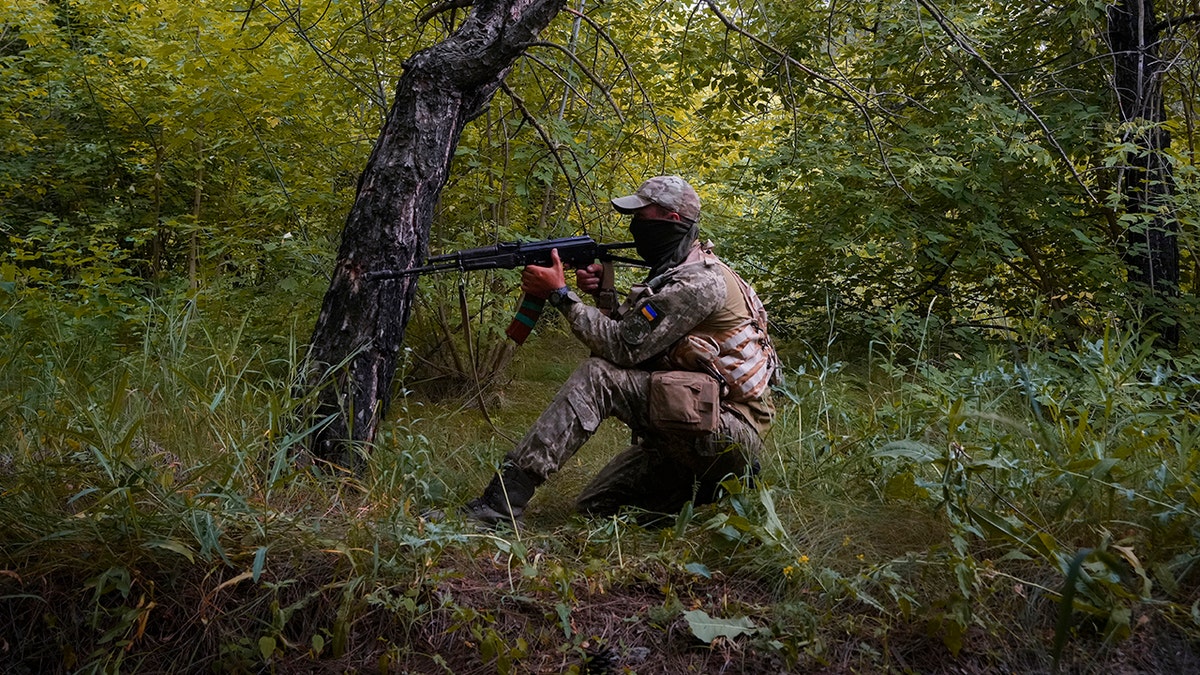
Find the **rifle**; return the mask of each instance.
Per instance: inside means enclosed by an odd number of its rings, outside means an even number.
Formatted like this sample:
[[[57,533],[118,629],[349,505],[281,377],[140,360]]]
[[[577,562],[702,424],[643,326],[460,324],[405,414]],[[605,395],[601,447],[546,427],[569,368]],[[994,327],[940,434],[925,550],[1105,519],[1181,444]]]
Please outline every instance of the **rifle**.
[[[464,271],[524,267],[529,265],[548,266],[552,264],[551,251],[557,248],[560,259],[563,263],[577,269],[598,261],[605,263],[605,281],[611,283],[611,263],[616,262],[645,267],[646,263],[641,260],[614,255],[613,251],[632,248],[636,245],[632,242],[600,244],[588,236],[574,236],[565,238],[526,242],[501,242],[492,246],[463,250],[447,254],[429,257],[425,265],[404,270],[382,270],[365,273],[366,280],[383,280],[427,273],[455,270]],[[543,311],[545,299],[526,295],[522,297],[517,313],[505,332],[518,345],[523,344]]]

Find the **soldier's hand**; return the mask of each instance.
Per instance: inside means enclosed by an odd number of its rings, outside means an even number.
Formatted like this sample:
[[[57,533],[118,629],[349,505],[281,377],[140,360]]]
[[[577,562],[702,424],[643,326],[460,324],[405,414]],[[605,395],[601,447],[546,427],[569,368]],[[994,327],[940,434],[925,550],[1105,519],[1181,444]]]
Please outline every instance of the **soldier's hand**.
[[[603,265],[599,263],[593,263],[585,267],[577,269],[575,273],[577,286],[580,291],[594,295],[600,291],[603,274]]]
[[[529,295],[540,298],[547,298],[553,291],[566,286],[563,264],[556,248],[551,251],[552,266],[546,267],[531,265],[525,267],[522,273],[522,290]]]

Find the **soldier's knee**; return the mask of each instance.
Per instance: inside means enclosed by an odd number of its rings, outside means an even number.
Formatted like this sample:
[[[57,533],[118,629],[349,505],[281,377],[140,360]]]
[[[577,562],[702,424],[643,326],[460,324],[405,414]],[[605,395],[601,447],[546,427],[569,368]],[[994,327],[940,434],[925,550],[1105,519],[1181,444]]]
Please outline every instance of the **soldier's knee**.
[[[599,357],[589,357],[582,361],[576,369],[575,373],[581,376],[591,379],[600,376],[605,378],[612,373],[621,370],[620,368],[611,362]]]
[[[622,383],[629,378],[629,371],[599,357],[589,357],[580,363],[567,382],[568,389],[579,391],[590,391],[597,392],[623,388]]]

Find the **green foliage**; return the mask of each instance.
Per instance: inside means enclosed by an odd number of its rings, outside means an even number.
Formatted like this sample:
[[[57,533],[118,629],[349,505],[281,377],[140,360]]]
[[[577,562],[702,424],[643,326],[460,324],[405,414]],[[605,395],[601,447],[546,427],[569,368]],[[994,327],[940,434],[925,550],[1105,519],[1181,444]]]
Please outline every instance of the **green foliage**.
[[[480,533],[455,521],[429,522],[419,514],[466,496],[484,484],[497,430],[461,408],[473,395],[433,400],[409,392],[357,478],[294,462],[305,435],[287,422],[305,401],[294,396],[299,360],[294,336],[249,345],[242,320],[229,325],[195,301],[148,308],[141,350],[122,355],[83,339],[51,343],[26,332],[7,341],[0,404],[7,411],[0,521],[6,611],[17,618],[4,635],[23,665],[63,662],[75,669],[139,667],[201,658],[229,671],[333,663],[455,673],[485,662],[500,671],[582,668],[634,655],[655,671],[662,635],[682,635],[707,649],[803,666],[841,658],[877,670],[895,662],[888,640],[927,630],[959,657],[1032,667],[997,655],[1013,648],[1045,655],[1033,665],[1078,664],[1081,652],[1167,622],[1186,636],[1200,630],[1190,617],[1199,557],[1195,389],[1192,362],[1166,359],[1130,330],[1116,328],[1081,351],[994,350],[943,363],[894,352],[904,344],[881,335],[870,363],[844,363],[819,353],[789,376],[758,482],[729,479],[719,504],[687,508],[667,528],[644,530],[635,514],[593,521],[570,518],[553,506],[556,493],[569,500],[573,470],[589,476],[624,438],[604,433],[536,497],[523,532]],[[563,374],[547,363],[576,356],[523,352],[535,389]],[[525,425],[518,401],[493,403],[492,415],[503,431]],[[1024,621],[1043,630],[1014,631]]]
[[[462,22],[455,9],[418,23],[419,6],[403,3],[254,4],[251,12],[213,4],[75,2],[6,4],[0,11],[0,393],[0,601],[6,608],[5,653],[31,670],[150,670],[203,661],[215,671],[349,670],[594,672],[615,659],[641,672],[666,672],[682,663],[701,673],[740,658],[748,670],[815,670],[842,663],[864,671],[939,669],[946,651],[985,670],[1093,669],[1119,639],[1195,641],[1200,461],[1195,357],[1159,353],[1134,319],[1121,256],[1123,229],[1139,221],[1120,212],[1117,180],[1127,155],[1106,89],[1103,3],[940,5],[955,40],[919,4],[817,5],[772,0],[725,11],[739,33],[702,5],[574,2],[544,38],[515,68],[490,108],[466,129],[430,233],[434,252],[584,231],[609,242],[627,237],[606,199],[661,171],[686,174],[705,200],[704,236],[758,287],[778,325],[789,372],[759,482],[730,480],[718,505],[686,508],[667,528],[645,530],[634,513],[599,522],[568,518],[570,493],[625,441],[624,431],[606,428],[534,501],[528,531],[484,534],[420,515],[471,495],[572,365],[577,354],[557,347],[553,313],[538,328],[547,348],[514,353],[502,334],[516,301],[517,272],[423,279],[393,412],[360,475],[295,462],[312,428],[295,424],[312,392],[296,392],[298,365],[344,215],[405,58]],[[1192,321],[1198,193],[1194,156],[1195,41],[1176,40],[1166,87],[1184,274],[1178,320]]]
[[[824,307],[837,305],[844,329],[859,325],[867,335],[874,316],[907,305],[921,307],[949,326],[1031,330],[1031,302],[1050,309],[1048,334],[1070,340],[1102,329],[1108,312],[1124,312],[1126,299],[1139,295],[1124,285],[1122,229],[1112,220],[1121,214],[1105,206],[1108,194],[1116,194],[1126,149],[1114,149],[1113,102],[1098,82],[1105,82],[1104,9],[1095,3],[1058,7],[1006,4],[939,7],[946,29],[920,7],[881,4],[810,8],[794,3],[766,3],[737,17],[746,32],[767,39],[774,49],[734,36],[707,48],[725,67],[741,74],[704,94],[720,104],[727,90],[749,102],[761,99],[746,87],[774,90],[764,114],[740,118],[741,154],[723,172],[722,204],[735,207],[718,213],[718,240],[734,249],[782,324],[801,327],[808,336],[824,322]],[[1186,303],[1157,309],[1180,317],[1190,316]],[[1179,181],[1179,205],[1195,187]],[[1193,238],[1195,229],[1182,222],[1181,239]],[[699,144],[712,154],[712,140]],[[1167,97],[1190,95],[1171,89]]]
[[[1107,640],[1128,636],[1133,618],[1154,605],[1179,603],[1174,611],[1185,611],[1188,596],[1180,593],[1200,557],[1195,524],[1199,515],[1195,466],[1200,459],[1190,430],[1196,422],[1194,363],[1160,354],[1133,329],[1111,326],[1102,338],[1079,350],[991,352],[957,364],[937,366],[923,359],[910,366],[897,365],[888,350],[872,365],[868,381],[848,391],[830,390],[830,364],[815,363],[814,371],[798,372],[787,392],[805,431],[797,440],[793,457],[837,477],[837,481],[816,483],[828,491],[844,484],[869,486],[868,495],[886,502],[920,504],[941,514],[948,537],[923,557],[953,581],[919,604],[907,598],[901,605],[926,616],[955,654],[967,647],[968,630],[987,623],[979,614],[999,591],[997,578],[1059,598],[1063,608],[1057,627],[1059,651],[1068,635],[1085,630],[1081,616],[1100,623]],[[857,408],[856,399],[868,401],[874,415],[834,414],[830,398]],[[886,565],[904,579],[914,561],[904,556]],[[844,452],[865,445],[869,453]]]
[[[657,172],[683,172],[698,186],[705,203],[704,235],[759,288],[781,330],[811,339],[834,307],[845,335],[871,336],[882,318],[906,309],[934,317],[960,340],[1038,330],[1049,339],[1094,338],[1108,315],[1138,301],[1124,284],[1118,174],[1131,147],[1120,142],[1104,80],[1103,5],[940,7],[954,41],[927,11],[905,5],[814,7],[775,1],[727,14],[732,30],[714,12],[677,4],[648,9],[640,0],[573,4],[544,36],[563,49],[537,45],[519,63],[487,112],[465,130],[430,238],[435,253],[520,237],[544,238],[586,231],[607,241],[627,238],[605,200]],[[450,10],[418,23],[414,6],[332,3],[329,7],[260,3],[241,13],[213,4],[83,3],[7,6],[0,18],[5,152],[0,164],[1,279],[52,297],[88,331],[137,323],[143,296],[184,286],[214,290],[236,307],[263,302],[264,292],[319,294],[333,244],[405,56],[453,30],[464,14]],[[512,275],[470,280],[461,303],[452,281],[429,281],[411,333],[420,377],[448,378],[451,390],[501,383],[510,357],[502,332],[515,301]],[[1190,291],[1195,181],[1187,77],[1171,77],[1166,96],[1184,105],[1185,117],[1171,122],[1185,293]],[[1187,322],[1190,298],[1157,309]],[[1175,58],[1180,75],[1194,62],[1186,42]]]
[[[695,636],[702,641],[710,644],[719,638],[732,640],[744,635],[752,633],[756,628],[755,623],[746,617],[739,617],[735,619],[718,619],[710,616],[702,610],[693,610],[683,613],[690,629]]]
[[[299,259],[323,259],[317,248],[337,230],[352,183],[369,147],[353,108],[337,102],[338,79],[315,70],[313,56],[298,41],[273,40],[269,23],[247,20],[214,3],[116,5],[109,3],[77,2],[67,4],[35,3],[6,6],[1,17],[6,151],[0,165],[0,217],[4,276],[45,292],[82,314],[127,320],[152,282],[245,285],[305,283],[310,275],[294,275],[294,259],[278,255],[282,248],[305,248]]]

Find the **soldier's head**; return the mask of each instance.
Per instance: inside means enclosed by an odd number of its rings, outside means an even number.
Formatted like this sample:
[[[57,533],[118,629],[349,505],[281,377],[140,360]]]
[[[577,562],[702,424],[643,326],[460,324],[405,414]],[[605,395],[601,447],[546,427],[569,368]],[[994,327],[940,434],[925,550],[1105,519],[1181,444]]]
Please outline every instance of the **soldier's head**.
[[[700,200],[694,189],[680,176],[658,176],[645,181],[633,195],[611,199],[611,203],[618,212],[631,216],[630,229],[639,255],[651,265],[653,276],[683,261],[698,235],[697,222],[700,215]]]
[[[644,182],[633,195],[611,199],[612,205],[618,212],[629,215],[636,215],[647,207],[656,206],[660,209],[651,209],[659,218],[681,220],[690,224],[695,224],[699,220],[701,204],[697,193],[683,178],[674,175],[654,177]]]

